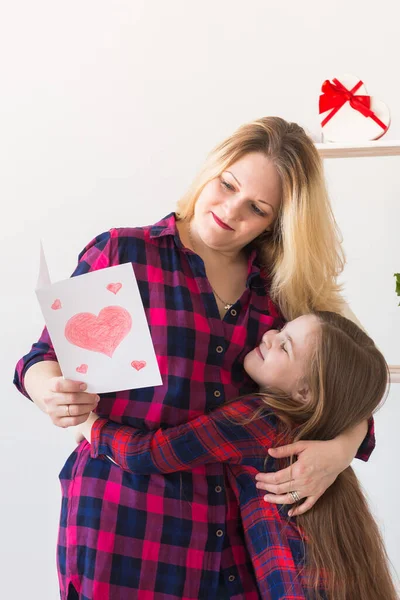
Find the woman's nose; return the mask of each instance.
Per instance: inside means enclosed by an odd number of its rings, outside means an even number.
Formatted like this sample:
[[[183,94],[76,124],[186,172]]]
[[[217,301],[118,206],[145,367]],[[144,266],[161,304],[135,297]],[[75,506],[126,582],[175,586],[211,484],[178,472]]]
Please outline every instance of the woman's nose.
[[[228,200],[226,200],[224,207],[225,214],[227,219],[234,220],[238,220],[240,219],[241,207],[241,202],[240,198],[231,198]]]

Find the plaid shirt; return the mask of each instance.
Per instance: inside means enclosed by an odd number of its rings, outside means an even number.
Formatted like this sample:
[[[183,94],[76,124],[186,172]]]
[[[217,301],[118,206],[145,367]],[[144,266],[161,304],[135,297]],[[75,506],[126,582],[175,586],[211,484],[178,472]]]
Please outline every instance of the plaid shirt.
[[[82,442],[67,460],[60,474],[63,495],[58,546],[58,566],[62,600],[66,600],[69,582],[78,590],[81,600],[147,600],[216,598],[220,573],[231,600],[259,598],[252,561],[247,549],[237,501],[228,467],[222,463],[202,465],[180,473],[130,473],[118,468],[104,456],[91,458],[89,444]],[[176,227],[175,215],[171,215],[153,226],[130,229],[114,229],[95,238],[82,252],[74,276],[98,269],[129,262],[133,265],[163,380],[163,386],[103,394],[97,409],[99,416],[146,433],[183,424],[216,409],[228,399],[253,391],[256,387],[243,370],[243,357],[258,344],[265,330],[282,325],[282,320],[271,302],[253,252],[249,257],[247,286],[243,294],[221,320],[201,258],[182,245]],[[25,396],[24,374],[31,365],[42,360],[57,360],[46,327],[40,339],[17,365],[14,382]],[[360,458],[367,458],[373,446],[372,428],[361,450]],[[280,561],[279,571],[286,571],[285,561]]]

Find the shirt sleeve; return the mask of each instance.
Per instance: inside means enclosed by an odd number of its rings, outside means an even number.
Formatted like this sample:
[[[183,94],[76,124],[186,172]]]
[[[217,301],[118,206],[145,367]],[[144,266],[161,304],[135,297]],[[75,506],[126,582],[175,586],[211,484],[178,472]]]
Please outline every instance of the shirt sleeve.
[[[268,458],[267,449],[272,447],[276,439],[276,417],[270,413],[249,423],[245,421],[261,407],[262,400],[258,397],[237,400],[215,410],[207,415],[202,415],[187,423],[174,427],[148,432],[119,424],[100,418],[94,422],[91,432],[91,455],[94,459],[99,455],[107,455],[123,469],[130,472],[147,474],[152,473],[169,473],[190,470],[197,466],[218,462],[226,462],[253,466],[256,459],[259,466],[260,458]]]
[[[358,450],[356,457],[357,458],[366,462],[368,461],[375,447],[376,442],[375,437],[375,429],[374,420],[372,416],[368,422],[368,430],[366,435],[363,441]]]
[[[117,230],[111,230],[96,237],[83,249],[78,258],[78,264],[72,275],[72,277],[118,264],[118,244],[112,242],[117,236]],[[13,383],[21,393],[30,399],[24,384],[24,377],[27,370],[35,363],[46,360],[51,361],[57,361],[57,357],[48,332],[47,328],[45,327],[38,341],[32,345],[31,350],[19,360],[16,366]]]

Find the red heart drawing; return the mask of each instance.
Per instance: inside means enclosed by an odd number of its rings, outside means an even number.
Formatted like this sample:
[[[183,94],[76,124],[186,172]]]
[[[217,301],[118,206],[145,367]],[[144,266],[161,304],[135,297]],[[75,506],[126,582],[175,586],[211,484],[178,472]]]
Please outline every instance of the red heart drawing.
[[[120,289],[122,288],[122,284],[120,283],[111,283],[106,286],[106,289],[115,294],[117,294]]]
[[[129,312],[125,309],[119,306],[110,306],[102,309],[97,317],[93,314],[89,313],[79,313],[73,316],[66,324],[64,333],[67,340],[72,344],[88,350],[105,354],[111,357],[118,346],[131,330],[132,324],[132,320]]]
[[[137,361],[135,360],[131,362],[131,366],[138,371],[139,371],[145,367],[147,363],[145,362],[147,361]]]
[[[51,307],[53,310],[57,310],[62,308],[61,301],[58,299],[56,299],[51,306]]]
[[[88,369],[88,365],[86,364],[82,364],[76,368],[76,371],[83,374],[86,374]]]

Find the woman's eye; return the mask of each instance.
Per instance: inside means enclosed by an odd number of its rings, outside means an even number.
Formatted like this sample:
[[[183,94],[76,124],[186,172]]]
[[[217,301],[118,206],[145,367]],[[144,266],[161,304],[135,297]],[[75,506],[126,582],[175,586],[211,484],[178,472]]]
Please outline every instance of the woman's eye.
[[[280,347],[283,351],[287,353],[287,351],[285,347],[285,342],[281,343]]]
[[[265,217],[267,216],[267,214],[259,208],[256,204],[252,204],[252,209],[254,213],[260,216]]]
[[[234,187],[224,180],[221,180],[221,182],[222,186],[229,190],[230,191],[234,191]]]

